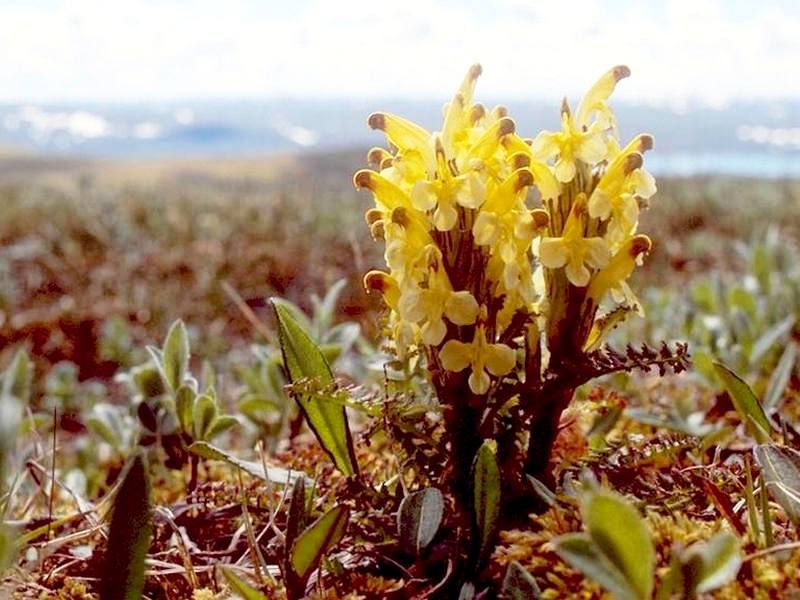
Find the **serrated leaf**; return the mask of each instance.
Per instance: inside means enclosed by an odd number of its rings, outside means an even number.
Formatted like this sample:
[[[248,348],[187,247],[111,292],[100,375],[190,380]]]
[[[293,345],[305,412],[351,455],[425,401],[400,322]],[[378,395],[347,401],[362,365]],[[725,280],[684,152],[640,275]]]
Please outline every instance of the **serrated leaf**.
[[[768,328],[754,343],[750,355],[750,366],[757,367],[761,362],[764,357],[776,344],[790,334],[797,318],[793,315]]]
[[[586,533],[574,533],[560,536],[552,541],[557,553],[574,568],[580,571],[595,581],[614,596],[615,600],[644,600],[649,597],[642,596],[636,588],[630,583],[625,575],[604,554],[595,544]]]
[[[296,539],[291,551],[291,565],[295,574],[303,581],[318,567],[324,555],[343,538],[349,519],[349,509],[342,504],[331,509],[312,524]]]
[[[764,444],[753,448],[754,457],[761,470],[761,476],[770,495],[785,511],[794,524],[800,524],[800,453],[790,448],[771,444]]]
[[[479,557],[484,557],[489,550],[494,536],[500,511],[501,489],[501,478],[495,453],[489,443],[484,442],[477,452],[472,468],[474,514],[478,532],[480,537]]]
[[[297,383],[305,379],[316,379],[322,386],[334,385],[334,380],[329,364],[318,347],[293,317],[285,302],[278,299],[271,300],[278,321],[280,342],[285,366],[292,382]],[[356,474],[358,469],[350,431],[344,407],[325,402],[319,399],[304,398],[302,394],[294,394],[307,419],[309,424],[323,448],[331,457],[337,468],[344,474],[348,476]]]
[[[263,480],[282,485],[290,485],[299,477],[305,477],[305,475],[298,471],[291,471],[286,469],[275,467],[267,467],[266,474],[261,463],[250,461],[240,459],[213,445],[205,441],[196,441],[189,446],[188,450],[193,453],[204,458],[212,460],[221,460],[253,476]]]
[[[785,391],[795,367],[797,356],[797,346],[793,343],[789,343],[783,353],[775,369],[772,373],[764,396],[763,403],[765,410],[770,411],[775,411],[779,409]]]
[[[650,533],[637,510],[617,494],[602,490],[589,493],[582,503],[582,513],[584,524],[592,541],[602,555],[610,561],[623,576],[638,598],[649,598],[652,592],[654,573],[655,554]]]
[[[772,430],[772,425],[749,385],[742,379],[722,363],[715,362],[713,368],[725,387],[742,421],[747,424],[751,420],[758,427],[750,427],[752,433],[759,443],[765,443],[769,439],[764,439],[765,435]]]
[[[231,587],[232,591],[244,600],[268,600],[267,596],[263,594],[249,584],[233,572],[233,570],[227,567],[221,567],[221,570],[225,578]]]
[[[144,586],[145,559],[149,547],[152,527],[150,507],[150,483],[146,465],[141,454],[137,454],[133,459],[126,471],[121,485],[115,496],[105,557],[104,572],[101,583],[100,600],[137,600],[141,598]]]
[[[178,390],[188,372],[190,352],[188,336],[185,326],[182,320],[177,320],[172,325],[169,330],[163,346],[162,359],[162,369],[165,380],[169,387],[174,391]]]
[[[435,488],[426,488],[426,489],[411,493],[404,498],[400,505],[397,517],[399,537],[402,547],[410,549],[418,556],[433,540],[440,527],[444,511],[444,498],[441,492]]]
[[[503,581],[501,597],[505,600],[538,600],[541,596],[541,591],[533,576],[516,560],[510,563],[508,567]]]

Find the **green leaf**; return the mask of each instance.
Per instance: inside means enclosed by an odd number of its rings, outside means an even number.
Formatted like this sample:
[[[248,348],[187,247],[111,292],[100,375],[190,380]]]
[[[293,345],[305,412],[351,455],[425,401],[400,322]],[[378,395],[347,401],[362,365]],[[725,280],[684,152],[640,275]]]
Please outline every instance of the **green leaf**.
[[[150,507],[150,483],[146,465],[140,453],[133,458],[126,471],[121,485],[116,494],[113,507],[100,594],[100,600],[137,600],[141,598],[144,587],[145,558],[149,547],[152,527]]]
[[[204,393],[195,399],[192,415],[192,426],[193,438],[196,440],[204,440],[208,439],[207,434],[218,415],[218,408],[214,399]]]
[[[512,561],[508,567],[503,581],[501,596],[506,600],[538,600],[541,596],[541,591],[533,576],[517,561]]]
[[[300,477],[295,480],[292,490],[286,524],[285,536],[287,548],[292,546],[301,532],[305,529],[307,517],[305,483],[305,478]]]
[[[234,573],[233,570],[227,567],[220,567],[221,571],[231,587],[232,591],[244,600],[268,600],[267,596],[266,596],[250,585]]]
[[[768,328],[754,343],[750,355],[750,366],[757,367],[769,351],[779,342],[791,333],[797,318],[793,315]]]
[[[637,598],[650,598],[653,588],[655,553],[650,533],[645,523],[636,509],[620,496],[608,491],[599,490],[588,493],[584,498],[581,509],[583,520],[591,540],[599,553],[608,560],[623,577]]]
[[[768,441],[768,432],[772,430],[772,425],[749,385],[731,370],[721,363],[715,361],[714,366],[716,373],[723,383],[742,421],[749,425],[750,421],[758,427],[750,426],[751,432],[759,443],[764,443]]]
[[[494,451],[488,442],[484,442],[477,452],[472,468],[474,513],[478,532],[480,537],[479,558],[484,557],[489,550],[494,536],[500,511],[501,489],[501,478],[497,461]]]
[[[800,453],[790,448],[771,444],[757,445],[753,450],[755,460],[761,470],[761,477],[770,495],[786,512],[788,516],[795,525],[800,524]]]
[[[177,320],[171,326],[165,339],[162,356],[162,371],[166,382],[173,391],[177,391],[181,384],[183,383],[188,371],[190,352],[188,335],[183,321]]]
[[[305,477],[305,475],[298,471],[291,471],[286,469],[275,467],[267,467],[266,474],[261,463],[239,459],[219,448],[205,441],[196,441],[189,446],[188,450],[193,453],[204,458],[212,460],[221,460],[251,475],[260,479],[281,485],[291,485],[298,477]]]
[[[402,546],[406,549],[411,549],[417,556],[431,543],[439,529],[444,511],[444,499],[442,493],[436,488],[428,488],[407,495],[400,504],[397,517],[399,537]]]
[[[206,433],[206,439],[211,440],[231,428],[239,424],[238,418],[232,415],[219,415],[212,423]]]
[[[689,593],[705,593],[718,588],[733,580],[736,576],[742,563],[738,539],[729,532],[724,531],[718,533],[707,542],[695,544],[686,551],[686,556],[682,563],[695,566],[690,570],[684,569],[684,578],[686,582],[686,588]]]
[[[795,367],[797,356],[797,346],[793,343],[789,343],[782,355],[775,369],[770,377],[767,389],[764,396],[763,405],[767,411],[775,411],[779,409],[783,398],[783,394],[790,380]]]
[[[178,389],[175,395],[175,408],[178,419],[182,429],[188,434],[192,434],[193,428],[193,415],[196,393],[189,385],[182,384]]]
[[[285,302],[274,297],[271,301],[278,320],[280,341],[285,367],[293,384],[305,379],[315,379],[324,386],[334,385],[334,380],[329,364],[318,347],[293,317]],[[307,419],[309,424],[323,448],[331,457],[337,468],[344,474],[348,476],[356,474],[358,470],[352,439],[344,407],[306,398],[299,394],[294,394]]]
[[[598,583],[617,600],[649,600],[649,596],[643,596],[631,583],[623,572],[618,569],[614,563],[609,560],[586,533],[574,533],[560,536],[552,541],[557,553],[574,568],[580,571]]]
[[[349,509],[342,504],[331,509],[306,529],[296,540],[291,551],[291,565],[295,574],[304,582],[318,566],[323,556],[343,538],[349,519]]]

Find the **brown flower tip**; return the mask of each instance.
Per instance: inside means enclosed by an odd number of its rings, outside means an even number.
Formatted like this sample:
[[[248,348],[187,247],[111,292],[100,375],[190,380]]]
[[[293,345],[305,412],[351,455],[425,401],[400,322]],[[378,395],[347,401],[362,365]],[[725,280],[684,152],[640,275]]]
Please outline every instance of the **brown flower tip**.
[[[515,122],[510,117],[504,117],[499,120],[498,126],[498,137],[501,138],[514,132],[515,130]]]
[[[640,255],[649,253],[652,247],[652,243],[649,237],[643,234],[639,234],[632,238],[630,252],[633,257],[637,257]]]
[[[639,148],[640,152],[645,152],[654,149],[654,139],[652,135],[648,134],[641,134],[639,137]]]
[[[371,270],[364,275],[363,280],[363,285],[368,294],[372,291],[378,291],[382,293],[389,289],[388,274],[377,270]]]
[[[469,121],[473,125],[479,121],[485,116],[486,112],[485,107],[481,104],[476,104],[472,106],[469,117]]]
[[[492,116],[496,119],[500,119],[508,116],[508,108],[502,105],[498,105],[493,108],[491,112]]]
[[[625,157],[623,168],[623,172],[626,174],[630,173],[635,170],[642,167],[643,163],[643,157],[641,153],[637,152],[633,152]]]
[[[510,157],[510,162],[514,170],[529,167],[531,163],[531,159],[529,155],[523,152],[517,152]]]
[[[475,81],[482,73],[482,66],[476,63],[472,65],[469,69],[468,73],[468,77],[471,81]]]
[[[562,97],[561,110],[561,114],[571,115],[571,110],[568,101],[566,97]]]
[[[516,178],[514,189],[516,193],[525,188],[530,186],[533,184],[534,180],[532,172],[526,168],[515,170],[514,174]]]
[[[386,117],[384,113],[377,112],[371,114],[368,118],[368,124],[371,129],[376,130],[385,130]]]
[[[621,80],[630,76],[631,72],[627,66],[623,65],[618,65],[613,68],[612,71],[615,81],[619,82]]]
[[[373,172],[367,169],[362,169],[355,173],[353,180],[356,189],[372,189],[372,178]]]
[[[410,223],[410,219],[406,209],[402,206],[398,206],[393,210],[391,214],[391,218],[392,222],[397,224],[403,227],[407,227]]]
[[[371,237],[375,240],[381,240],[385,239],[385,226],[383,221],[379,220],[371,224],[369,228]]]
[[[383,219],[383,213],[380,209],[376,208],[372,208],[367,210],[365,214],[365,219],[368,225],[372,225],[377,222]]]
[[[391,154],[383,148],[377,147],[373,147],[368,151],[367,156],[367,162],[371,165],[376,166],[380,166],[386,158],[391,158]]]
[[[550,220],[549,215],[547,211],[543,209],[535,209],[530,211],[530,214],[533,219],[534,226],[537,230],[545,227],[549,225]]]

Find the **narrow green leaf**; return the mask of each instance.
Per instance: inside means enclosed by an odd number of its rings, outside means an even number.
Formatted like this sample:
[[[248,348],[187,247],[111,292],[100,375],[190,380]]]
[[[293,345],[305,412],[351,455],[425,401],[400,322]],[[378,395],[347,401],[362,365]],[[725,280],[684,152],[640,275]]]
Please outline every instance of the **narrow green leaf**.
[[[715,361],[714,368],[716,373],[724,385],[742,421],[748,424],[750,419],[757,427],[750,427],[753,434],[761,444],[769,440],[763,440],[764,434],[772,430],[772,424],[748,384],[731,370],[721,363]]]
[[[294,482],[290,499],[289,508],[287,517],[285,535],[287,547],[291,548],[301,532],[305,529],[307,517],[306,504],[305,477],[299,477]]]
[[[177,416],[182,429],[188,434],[192,434],[193,428],[193,415],[196,393],[189,385],[182,384],[178,389],[175,395],[175,407]]]
[[[650,533],[637,510],[619,495],[605,491],[597,491],[589,494],[583,503],[582,514],[585,525],[593,542],[601,553],[621,572],[640,598],[650,598],[652,592],[654,575],[655,553]]]
[[[477,452],[472,468],[473,474],[473,498],[475,519],[480,538],[479,557],[483,558],[489,550],[494,536],[500,511],[501,489],[501,478],[495,454],[489,443],[484,442]]]
[[[176,391],[184,381],[188,370],[190,352],[188,335],[183,321],[177,320],[172,325],[169,330],[163,346],[162,361],[163,374],[166,382],[173,391]]]
[[[30,360],[27,354],[24,350],[18,350],[15,355],[12,361],[2,375],[2,395],[14,398],[23,404],[27,404],[30,399],[33,370]]]
[[[411,549],[417,556],[431,543],[439,529],[444,511],[444,499],[442,494],[437,488],[427,488],[410,494],[404,498],[400,505],[397,516],[399,537],[402,546],[407,549]]]
[[[221,567],[221,571],[231,587],[232,591],[244,600],[268,600],[267,596],[266,596],[260,592],[234,573],[232,569],[225,567]]]
[[[150,507],[150,483],[146,465],[140,453],[133,458],[126,471],[121,486],[115,495],[100,594],[100,600],[137,600],[141,598],[144,587],[145,558],[149,547],[152,527]]]
[[[761,478],[769,493],[772,497],[786,512],[791,521],[795,524],[800,524],[800,453],[790,448],[771,444],[756,446],[753,450],[754,457],[761,470]]]
[[[769,328],[754,342],[750,356],[750,364],[753,368],[759,366],[762,360],[769,351],[780,341],[788,336],[795,324],[796,316],[792,315]]]
[[[204,458],[212,460],[221,460],[251,475],[260,479],[281,485],[291,485],[298,477],[305,477],[305,475],[298,471],[291,471],[286,469],[275,467],[267,467],[266,474],[261,463],[250,461],[240,459],[217,447],[205,441],[196,441],[189,446],[188,450],[193,453]]]
[[[642,600],[649,599],[649,596],[642,596],[621,571],[603,553],[586,533],[574,533],[560,536],[552,541],[557,553],[574,568],[580,571],[595,581],[614,596],[615,600]]]
[[[533,576],[517,561],[512,561],[508,567],[502,585],[502,592],[501,596],[506,600],[538,600],[541,596],[541,591]]]
[[[459,593],[458,600],[474,600],[476,597],[476,592],[475,585],[471,582],[465,582],[462,586]]]
[[[349,509],[342,504],[331,509],[312,524],[298,537],[291,551],[291,564],[294,572],[303,582],[318,567],[324,555],[341,540],[344,535],[349,519]]]
[[[291,311],[283,301],[273,298],[271,301],[278,320],[280,341],[285,367],[292,382],[296,383],[305,379],[317,379],[323,386],[334,385],[334,379],[329,365],[319,348],[293,317]],[[306,416],[309,424],[322,446],[331,457],[334,463],[341,472],[348,476],[356,474],[358,470],[352,439],[344,407],[306,398],[299,394],[294,395]]]
[[[775,369],[770,377],[767,389],[764,396],[763,404],[766,411],[775,411],[779,409],[783,398],[783,394],[790,380],[795,367],[797,356],[797,346],[793,343],[789,343],[783,353]]]

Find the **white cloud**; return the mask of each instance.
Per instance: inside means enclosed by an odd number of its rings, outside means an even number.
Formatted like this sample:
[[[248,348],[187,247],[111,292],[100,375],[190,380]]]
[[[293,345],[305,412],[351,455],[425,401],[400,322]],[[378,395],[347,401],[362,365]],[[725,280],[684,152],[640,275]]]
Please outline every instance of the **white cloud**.
[[[800,78],[795,76],[800,53],[800,12],[791,1],[751,2],[712,0],[670,0],[664,3],[621,0],[548,3],[531,0],[504,0],[495,4],[446,0],[404,0],[396,2],[305,0],[290,5],[276,1],[230,0],[226,3],[182,0],[110,2],[98,0],[29,0],[0,4],[0,37],[3,41],[4,60],[0,62],[0,99],[54,100],[75,99],[142,99],[289,96],[447,97],[471,62],[482,61],[485,73],[480,89],[494,98],[576,95],[612,64],[630,64],[635,78],[620,88],[620,97],[662,101],[694,96],[717,105],[735,97],[800,97]]]

